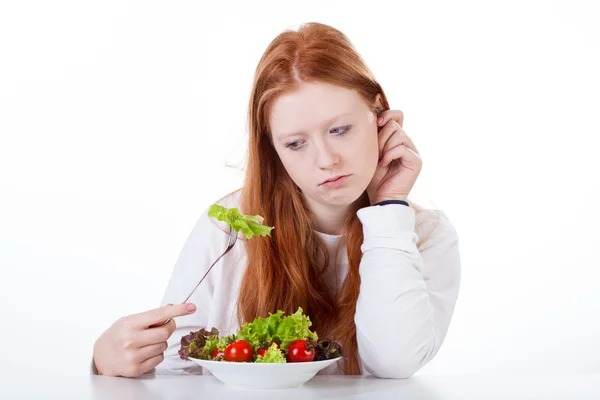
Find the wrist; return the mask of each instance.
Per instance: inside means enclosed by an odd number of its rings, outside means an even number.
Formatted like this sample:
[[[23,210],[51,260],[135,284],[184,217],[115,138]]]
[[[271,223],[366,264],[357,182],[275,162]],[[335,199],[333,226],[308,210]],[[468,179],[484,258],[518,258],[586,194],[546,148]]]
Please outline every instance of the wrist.
[[[407,201],[401,200],[385,200],[373,204],[372,206],[383,206],[387,205],[392,204],[402,205],[410,207],[409,203]]]
[[[407,202],[407,196],[401,195],[403,196],[382,196],[376,197],[371,201],[371,205],[376,205],[377,203],[398,201]]]

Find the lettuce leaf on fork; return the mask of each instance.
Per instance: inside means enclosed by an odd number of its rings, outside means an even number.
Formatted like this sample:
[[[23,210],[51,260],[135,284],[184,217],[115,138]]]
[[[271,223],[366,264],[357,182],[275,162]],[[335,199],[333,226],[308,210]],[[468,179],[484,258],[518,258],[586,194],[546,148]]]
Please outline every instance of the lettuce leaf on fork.
[[[269,235],[273,227],[266,226],[262,225],[264,218],[259,215],[252,216],[243,214],[239,212],[238,208],[227,208],[213,203],[208,210],[208,216],[227,223],[232,228],[238,232],[241,232],[249,239],[255,236],[264,236]]]

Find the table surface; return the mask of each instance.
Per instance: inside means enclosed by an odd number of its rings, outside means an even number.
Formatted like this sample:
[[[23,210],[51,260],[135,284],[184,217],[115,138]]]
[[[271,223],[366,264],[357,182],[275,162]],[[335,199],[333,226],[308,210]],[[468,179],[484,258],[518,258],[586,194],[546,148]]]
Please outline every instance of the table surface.
[[[51,399],[142,399],[147,400],[170,399],[277,399],[288,398],[305,400],[310,399],[429,399],[433,400],[468,399],[596,399],[600,399],[600,373],[489,376],[485,375],[416,375],[408,379],[400,380],[330,375],[317,376],[300,388],[263,391],[249,391],[232,388],[223,384],[212,376],[160,376],[138,379],[91,376],[68,377],[55,375],[5,374],[0,378],[0,399],[44,398]]]

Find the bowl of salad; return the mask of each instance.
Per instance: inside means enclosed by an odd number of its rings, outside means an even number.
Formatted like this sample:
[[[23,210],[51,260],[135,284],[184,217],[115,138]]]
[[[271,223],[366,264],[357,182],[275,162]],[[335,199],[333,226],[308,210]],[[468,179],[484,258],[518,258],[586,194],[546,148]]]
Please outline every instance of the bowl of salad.
[[[294,314],[286,315],[282,310],[265,318],[259,317],[250,323],[245,323],[235,334],[221,337],[216,327],[209,330],[203,329],[196,331],[182,337],[179,355],[183,359],[192,361],[209,371],[217,379],[225,384],[246,389],[281,389],[299,387],[314,377],[318,372],[346,357],[341,345],[329,339],[319,339],[316,332],[310,330],[311,322],[308,316],[304,315],[301,307]]]

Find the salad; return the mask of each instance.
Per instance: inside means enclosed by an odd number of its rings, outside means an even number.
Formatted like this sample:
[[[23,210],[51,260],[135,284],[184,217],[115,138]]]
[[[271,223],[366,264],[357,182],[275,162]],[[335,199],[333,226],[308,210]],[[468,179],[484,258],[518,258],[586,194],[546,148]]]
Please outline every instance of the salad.
[[[209,331],[203,328],[182,337],[179,354],[182,359],[187,360],[191,358],[216,361],[270,363],[305,362],[326,360],[345,356],[343,349],[339,344],[329,339],[318,340],[317,334],[309,329],[312,324],[308,316],[304,315],[301,306],[295,313],[287,316],[280,309],[276,314],[270,313],[267,318],[258,317],[251,323],[245,323],[236,334],[220,337],[217,329],[213,328]],[[259,215],[252,216],[241,214],[237,208],[227,208],[213,203],[208,211],[208,216],[217,220],[226,222],[232,229],[242,233],[249,239],[255,236],[270,236],[273,227],[263,225],[264,218]]]
[[[346,356],[341,346],[337,343],[329,339],[319,340],[316,332],[310,330],[311,322],[308,316],[304,315],[301,306],[295,313],[287,316],[280,309],[276,314],[270,313],[268,318],[258,317],[252,322],[244,323],[238,331],[232,335],[220,337],[217,329],[213,328],[209,331],[203,329],[196,331],[182,337],[179,353],[181,359],[188,360],[192,358],[207,360],[230,362],[278,363],[319,361]]]

